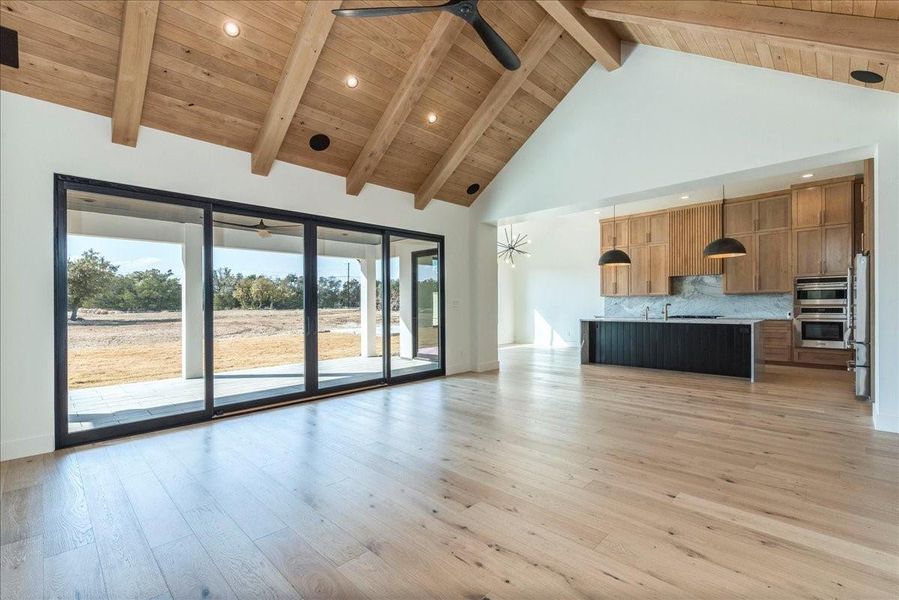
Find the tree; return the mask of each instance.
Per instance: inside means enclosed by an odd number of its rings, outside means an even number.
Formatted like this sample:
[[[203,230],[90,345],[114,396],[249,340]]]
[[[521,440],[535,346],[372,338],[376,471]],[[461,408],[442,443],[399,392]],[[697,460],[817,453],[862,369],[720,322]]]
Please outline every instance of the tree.
[[[79,308],[88,305],[98,299],[115,281],[118,268],[93,249],[88,249],[77,259],[68,261],[68,305],[71,312],[70,318],[73,322],[78,319],[77,313]]]
[[[234,295],[235,290],[239,281],[244,277],[240,274],[234,275],[229,267],[222,267],[213,271],[213,308],[216,310],[236,308],[239,304]]]
[[[158,269],[151,269],[132,273],[126,277],[129,284],[127,309],[137,311],[170,311],[181,310],[181,285],[171,270],[163,272]]]

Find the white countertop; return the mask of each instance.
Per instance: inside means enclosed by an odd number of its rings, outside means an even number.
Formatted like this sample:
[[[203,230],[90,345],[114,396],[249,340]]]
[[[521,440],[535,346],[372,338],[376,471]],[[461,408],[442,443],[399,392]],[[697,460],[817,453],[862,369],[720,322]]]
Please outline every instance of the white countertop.
[[[699,324],[747,325],[764,322],[765,319],[733,318],[693,319],[689,319],[675,318],[667,320],[656,318],[651,318],[647,320],[640,317],[595,317],[593,318],[581,319],[582,322],[640,322],[664,324],[676,323]]]

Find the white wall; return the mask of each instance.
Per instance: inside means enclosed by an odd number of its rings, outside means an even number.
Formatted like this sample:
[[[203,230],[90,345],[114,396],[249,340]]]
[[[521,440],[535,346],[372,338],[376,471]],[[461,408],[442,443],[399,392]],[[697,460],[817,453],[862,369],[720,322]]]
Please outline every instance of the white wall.
[[[629,47],[623,67],[610,73],[593,66],[481,195],[477,205],[480,218],[486,222],[519,222],[549,215],[557,216],[596,207],[676,193],[682,190],[719,184],[729,177],[759,177],[875,157],[876,281],[875,285],[877,348],[875,424],[878,429],[899,431],[899,337],[899,312],[890,309],[899,295],[899,236],[894,235],[899,227],[899,95],[644,46]],[[587,225],[574,218],[567,229],[555,230],[544,224],[534,230],[533,261],[540,262],[542,228],[552,243],[581,253],[568,256],[563,251],[543,267],[532,267],[515,275],[528,280],[527,272],[546,280],[521,282],[519,298],[534,298],[543,293],[550,301],[541,310],[549,315],[550,325],[564,332],[594,305],[599,305],[598,291],[587,291],[591,297],[580,297],[586,284],[596,290],[594,248],[567,238]],[[564,280],[556,274],[566,266],[560,260],[579,261],[582,269],[571,268]],[[516,303],[516,325],[533,318]]]
[[[4,459],[53,450],[53,173],[61,173],[410,229],[446,235],[447,368],[450,373],[468,370],[474,364],[476,348],[471,336],[472,266],[470,213],[464,208],[437,201],[423,211],[413,210],[413,196],[369,184],[359,197],[346,196],[343,178],[279,162],[268,177],[251,175],[249,154],[143,127],[136,149],[110,143],[110,119],[2,91],[0,97],[0,289],[0,457]]]

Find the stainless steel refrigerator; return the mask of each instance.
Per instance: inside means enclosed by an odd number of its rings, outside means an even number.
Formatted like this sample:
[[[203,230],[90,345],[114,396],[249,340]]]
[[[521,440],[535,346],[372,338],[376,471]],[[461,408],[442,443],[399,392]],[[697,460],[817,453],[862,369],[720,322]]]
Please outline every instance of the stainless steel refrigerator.
[[[850,347],[854,349],[854,360],[850,362],[850,367],[854,370],[856,379],[856,395],[859,399],[870,400],[871,390],[869,357],[871,353],[870,341],[871,321],[870,316],[869,269],[870,261],[867,253],[858,253],[855,257],[849,273],[851,296],[849,300],[850,311],[848,322]]]

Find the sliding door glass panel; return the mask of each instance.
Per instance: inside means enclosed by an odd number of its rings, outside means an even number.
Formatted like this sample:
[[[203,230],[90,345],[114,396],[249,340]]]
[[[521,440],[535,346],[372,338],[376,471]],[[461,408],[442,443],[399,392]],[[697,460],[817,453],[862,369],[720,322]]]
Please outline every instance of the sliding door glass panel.
[[[390,270],[391,304],[395,304],[396,325],[392,327],[391,360],[391,374],[395,376],[437,370],[441,363],[441,329],[440,314],[442,287],[440,279],[440,262],[439,245],[435,242],[405,237],[390,236]]]
[[[73,190],[66,191],[67,302],[67,391],[68,433],[73,433],[205,410],[204,363],[203,250],[203,209]]]
[[[383,312],[380,301],[382,261],[382,234],[323,227],[317,227],[317,298],[318,384],[320,389],[374,381],[383,379]]]
[[[300,393],[305,390],[304,344],[304,269],[303,265],[304,225],[295,222],[222,212],[213,212],[213,317],[214,403],[216,407],[262,401],[267,398]]]

